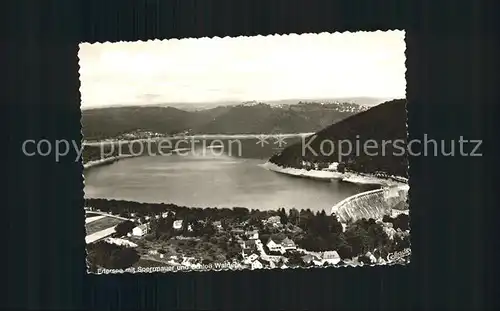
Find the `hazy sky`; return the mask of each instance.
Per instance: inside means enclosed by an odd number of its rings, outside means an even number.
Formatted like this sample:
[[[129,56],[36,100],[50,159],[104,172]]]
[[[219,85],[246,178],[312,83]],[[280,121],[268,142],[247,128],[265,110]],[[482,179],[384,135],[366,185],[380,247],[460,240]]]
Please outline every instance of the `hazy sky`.
[[[81,44],[79,53],[82,102],[82,108],[129,104],[235,101],[359,97],[404,98],[406,85],[405,76],[405,44],[403,31],[379,32],[335,33],[227,38],[177,39],[159,41],[92,44]]]

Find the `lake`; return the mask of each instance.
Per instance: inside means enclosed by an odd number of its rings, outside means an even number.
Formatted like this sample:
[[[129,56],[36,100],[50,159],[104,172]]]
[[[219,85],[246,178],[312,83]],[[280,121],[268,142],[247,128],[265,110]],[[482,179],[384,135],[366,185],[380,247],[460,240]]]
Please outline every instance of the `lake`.
[[[85,198],[102,198],[151,203],[171,203],[182,206],[195,207],[245,207],[249,209],[270,210],[281,208],[289,209],[291,208],[329,211],[334,204],[349,196],[367,190],[366,186],[362,186],[334,181],[328,182],[294,177],[266,170],[260,166],[266,160],[230,156],[207,151],[203,155],[202,151],[184,155],[154,156],[144,156],[122,160],[111,164],[93,168],[85,172]]]

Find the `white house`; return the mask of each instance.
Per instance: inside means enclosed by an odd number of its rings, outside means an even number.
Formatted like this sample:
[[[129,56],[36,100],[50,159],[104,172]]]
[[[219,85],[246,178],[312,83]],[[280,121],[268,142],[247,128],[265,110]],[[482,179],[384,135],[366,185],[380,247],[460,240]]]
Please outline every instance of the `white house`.
[[[257,240],[259,237],[259,232],[256,230],[252,230],[254,231],[249,231],[245,232],[246,237],[249,239],[253,240]]]
[[[143,236],[148,233],[148,228],[147,224],[143,224],[138,226],[132,229],[132,235],[137,236]]]
[[[281,224],[281,220],[279,216],[272,216],[268,218],[265,222],[267,224],[273,225],[276,226]]]
[[[173,227],[175,230],[179,230],[182,229],[183,224],[183,220],[175,220],[173,223]]]
[[[338,169],[338,167],[339,163],[337,162],[333,162],[328,166],[327,170],[330,171],[337,171]]]
[[[324,252],[323,253],[323,257],[322,255],[323,260],[329,264],[335,265],[335,264],[339,263],[341,259],[337,251],[326,251]]]
[[[263,267],[262,263],[258,260],[256,260],[251,263],[251,267],[252,271],[254,269],[262,269]]]
[[[145,220],[150,220],[151,217],[149,216],[145,216]]]
[[[254,253],[249,256],[245,258],[244,263],[248,264],[253,262],[260,257],[256,254]]]
[[[270,251],[277,252],[281,252],[282,250],[282,246],[281,244],[276,242],[272,239],[269,239],[269,240],[266,245]]]
[[[167,218],[169,213],[167,212],[163,212],[165,213],[162,213],[161,217],[162,215],[162,218]]]

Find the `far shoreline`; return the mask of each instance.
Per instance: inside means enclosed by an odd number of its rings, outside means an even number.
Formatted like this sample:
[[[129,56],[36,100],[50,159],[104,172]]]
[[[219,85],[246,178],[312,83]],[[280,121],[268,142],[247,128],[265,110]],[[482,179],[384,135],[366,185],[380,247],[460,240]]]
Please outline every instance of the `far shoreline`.
[[[387,179],[369,175],[351,172],[345,173],[341,173],[337,171],[319,170],[312,170],[300,169],[289,167],[285,168],[269,161],[260,166],[263,168],[274,172],[292,176],[312,179],[326,181],[337,180],[341,182],[345,182],[360,185],[378,186],[378,188],[407,185],[407,179],[402,177],[393,176],[393,178]]]

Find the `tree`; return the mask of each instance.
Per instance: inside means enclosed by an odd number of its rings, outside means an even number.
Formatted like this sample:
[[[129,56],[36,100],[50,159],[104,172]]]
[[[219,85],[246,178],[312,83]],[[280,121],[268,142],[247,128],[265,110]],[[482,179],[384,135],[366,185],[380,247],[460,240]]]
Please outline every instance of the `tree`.
[[[403,214],[399,214],[396,218],[393,219],[393,225],[394,229],[400,229],[403,231],[409,230],[409,224],[410,220],[408,215],[401,213]]]
[[[300,218],[300,214],[298,210],[294,208],[290,209],[288,218],[289,222],[297,226],[299,223]]]
[[[280,222],[285,225],[286,224],[288,223],[288,216],[286,210],[283,208],[279,210],[279,212]]]
[[[89,261],[91,262],[93,266],[101,267],[111,269],[124,269],[130,267],[138,261],[140,257],[135,249],[117,245],[108,243],[103,241],[101,241],[94,244],[88,246]]]
[[[347,243],[351,248],[353,257],[362,254],[366,253],[370,248],[371,244],[370,238],[366,230],[359,225],[355,224],[347,229],[345,233],[345,239]]]
[[[337,171],[341,173],[345,173],[346,168],[346,164],[342,162],[340,162],[337,167]]]
[[[126,236],[127,234],[132,232],[133,228],[135,228],[136,225],[131,221],[126,221],[119,224],[115,227],[116,236],[120,237],[122,236]]]
[[[300,253],[296,252],[292,252],[288,258],[288,264],[291,266],[303,266],[304,264],[304,262],[302,258]]]
[[[328,227],[329,225],[329,232],[337,234],[339,234],[343,232],[343,228],[342,224],[338,221],[337,217],[336,217],[332,215],[328,217],[329,222]]]

